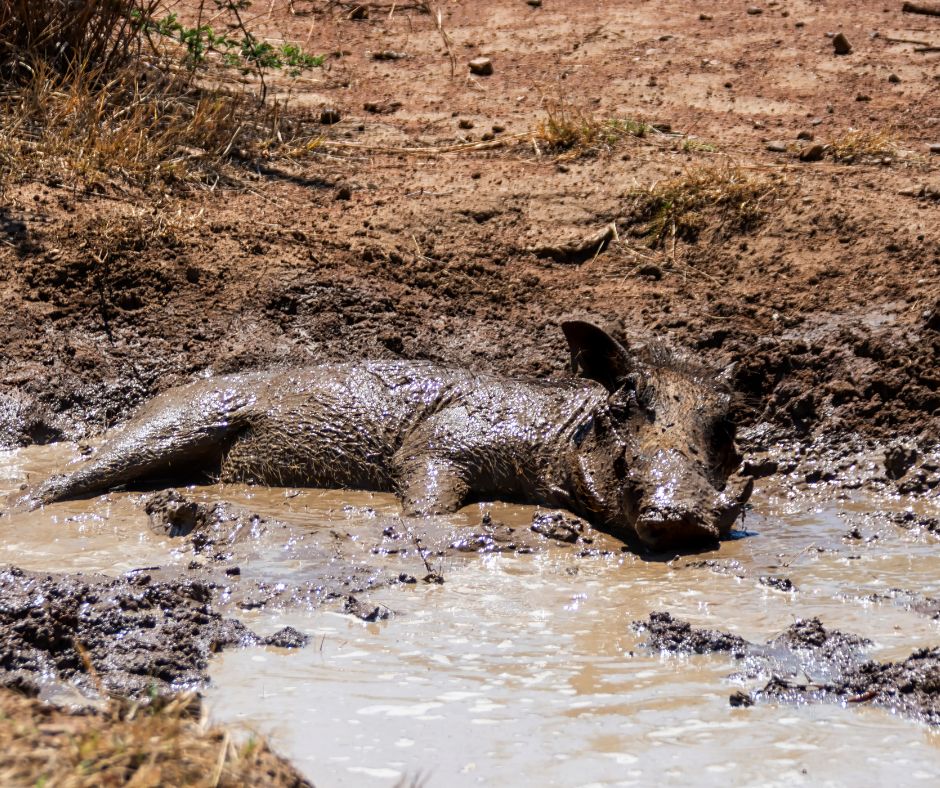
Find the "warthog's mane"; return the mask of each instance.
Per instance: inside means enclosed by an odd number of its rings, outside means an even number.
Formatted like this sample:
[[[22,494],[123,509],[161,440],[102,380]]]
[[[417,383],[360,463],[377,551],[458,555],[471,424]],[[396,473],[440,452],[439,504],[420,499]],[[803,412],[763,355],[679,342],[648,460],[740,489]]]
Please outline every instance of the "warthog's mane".
[[[730,392],[730,387],[719,379],[720,370],[704,364],[686,351],[679,349],[660,340],[654,340],[644,344],[630,348],[635,354],[641,366],[651,370],[670,370],[690,377],[718,391],[725,391]]]

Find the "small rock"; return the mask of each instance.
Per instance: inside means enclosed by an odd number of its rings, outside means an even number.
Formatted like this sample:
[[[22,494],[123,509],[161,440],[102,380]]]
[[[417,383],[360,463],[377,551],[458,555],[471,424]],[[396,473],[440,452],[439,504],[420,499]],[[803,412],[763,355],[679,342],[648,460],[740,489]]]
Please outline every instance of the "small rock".
[[[896,84],[900,83],[901,81],[900,77],[896,74],[892,73],[888,77],[887,79],[889,83]]]
[[[370,101],[363,104],[365,111],[375,114],[392,114],[402,107],[401,101],[391,100],[393,101],[379,102],[374,102]]]
[[[799,140],[811,141],[815,138],[812,132],[807,130],[803,130],[798,133],[797,138]]]
[[[308,641],[308,637],[298,630],[290,626],[286,626],[262,640],[262,644],[283,648],[301,648],[307,645]]]
[[[321,110],[320,119],[320,123],[323,125],[333,125],[341,121],[341,113],[336,108],[330,107],[326,107]]]
[[[834,51],[836,55],[849,55],[852,51],[852,47],[846,36],[840,32],[833,37],[832,40]]]
[[[750,695],[742,691],[736,691],[730,695],[729,702],[732,707],[741,708],[745,708],[753,706],[754,702]]]
[[[491,132],[486,132],[481,135],[481,141],[491,141],[495,139],[495,134]]]
[[[787,151],[787,143],[780,141],[770,141],[765,145],[767,151],[782,153]]]
[[[653,280],[658,281],[662,279],[663,275],[662,269],[657,265],[649,263],[644,265],[638,269],[638,274]]]
[[[472,129],[474,126],[473,120],[464,118],[458,121],[458,127],[461,129]]]
[[[804,481],[808,484],[815,484],[819,482],[823,479],[823,472],[819,469],[813,469],[806,473],[804,477]]]
[[[929,149],[930,153],[935,154],[940,154],[940,143],[929,144]]]
[[[348,17],[351,20],[363,20],[369,18],[369,10],[367,6],[361,5],[353,8]]]
[[[494,124],[492,127],[492,132],[495,134],[499,134],[505,131],[505,126],[498,124]]]
[[[817,143],[804,148],[800,153],[799,157],[802,162],[814,162],[822,160],[825,155],[825,146]]]
[[[705,13],[700,13],[699,16],[699,20],[702,21],[710,21],[714,18],[710,15]]]
[[[790,579],[785,577],[772,575],[760,576],[758,582],[762,585],[777,590],[785,592],[797,592],[797,588]]]
[[[755,6],[750,6],[752,7],[748,7],[746,13],[749,15],[759,15],[763,13],[763,9],[759,7]]]
[[[899,443],[891,447],[886,451],[885,460],[885,466],[888,477],[893,480],[897,480],[903,477],[917,461],[919,454],[915,447]]]
[[[871,96],[864,94],[858,94],[855,100],[858,102],[871,102]]]
[[[534,8],[538,8],[542,6],[542,0],[526,0],[527,4],[532,7]]]
[[[335,199],[339,201],[346,201],[350,200],[352,195],[352,191],[349,185],[344,184],[338,187],[335,195]]]
[[[469,61],[468,66],[471,73],[480,76],[488,76],[493,74],[493,66],[491,60],[485,57],[479,57]]]
[[[764,478],[776,474],[779,469],[779,463],[771,459],[762,459],[754,461],[748,461],[744,463],[741,474],[757,479]]]

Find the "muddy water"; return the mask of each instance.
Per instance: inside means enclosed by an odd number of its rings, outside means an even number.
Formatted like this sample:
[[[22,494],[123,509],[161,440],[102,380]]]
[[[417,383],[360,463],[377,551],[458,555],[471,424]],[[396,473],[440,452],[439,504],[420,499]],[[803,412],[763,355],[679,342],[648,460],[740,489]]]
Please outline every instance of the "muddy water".
[[[452,555],[436,566],[446,583],[384,587],[368,597],[395,612],[388,620],[369,624],[324,608],[239,612],[244,621],[261,634],[289,624],[312,635],[311,646],[296,652],[259,648],[225,653],[215,662],[207,700],[216,721],[242,723],[266,735],[321,786],[392,786],[402,779],[426,778],[428,785],[543,785],[718,784],[749,785],[935,783],[940,779],[940,734],[880,710],[836,705],[729,707],[728,695],[742,686],[725,678],[735,667],[725,655],[680,657],[647,652],[629,622],[664,609],[695,624],[730,630],[756,642],[766,640],[800,617],[819,616],[825,624],[873,639],[872,657],[894,660],[940,640],[940,624],[889,600],[874,602],[867,597],[895,588],[940,597],[940,546],[931,535],[905,531],[869,515],[879,511],[902,511],[909,503],[899,499],[842,498],[824,490],[797,499],[766,483],[756,492],[743,536],[710,553],[654,563],[619,551],[616,541],[599,536],[596,546],[612,553],[578,558],[576,550],[554,546],[532,555]],[[119,572],[138,566],[184,564],[192,558],[175,541],[150,531],[135,494],[114,494],[93,501],[59,504],[31,514],[0,517],[0,557],[25,568]],[[398,523],[394,498],[356,493],[205,487],[191,493],[204,500],[227,500],[292,524],[302,535],[341,530],[356,548],[344,559],[382,569],[398,568],[420,576],[413,560],[371,552],[385,526]],[[314,561],[302,538],[258,547],[240,566],[246,575],[303,582]],[[528,528],[533,509],[494,504],[428,523],[425,541],[450,540],[453,530],[478,525],[483,511],[509,525]],[[61,462],[69,449],[30,449],[0,456],[0,492],[14,489],[26,476]],[[783,593],[759,583],[765,575],[787,576],[799,590]],[[919,512],[937,514],[940,506],[918,505]],[[855,525],[862,539],[845,537]],[[706,559],[718,564],[687,566]]]

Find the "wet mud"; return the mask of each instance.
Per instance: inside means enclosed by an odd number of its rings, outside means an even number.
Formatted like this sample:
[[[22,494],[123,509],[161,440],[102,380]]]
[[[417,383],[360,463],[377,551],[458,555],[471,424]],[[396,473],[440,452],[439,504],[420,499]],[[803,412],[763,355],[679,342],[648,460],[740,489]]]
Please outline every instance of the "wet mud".
[[[209,656],[226,648],[265,645],[296,648],[305,645],[306,637],[292,629],[261,639],[236,619],[219,614],[212,605],[218,586],[203,581],[167,577],[161,580],[159,570],[142,570],[117,578],[95,575],[62,575],[42,574],[9,567],[0,572],[0,654],[0,685],[33,695],[53,697],[67,685],[86,695],[140,698],[198,688],[206,683]]]
[[[634,629],[647,635],[647,647],[667,652],[700,654],[727,653],[742,666],[729,678],[741,680],[769,677],[765,685],[749,692],[737,691],[730,696],[731,706],[749,706],[759,701],[782,703],[838,702],[848,705],[870,704],[934,725],[940,725],[940,648],[920,648],[903,660],[884,662],[871,661],[864,655],[871,641],[853,634],[826,628],[818,618],[798,621],[782,633],[763,644],[752,643],[739,636],[715,630],[697,628],[664,612],[653,612],[646,621],[634,622]]]
[[[0,573],[0,685],[52,700],[117,696],[137,699],[206,687],[209,656],[227,649],[263,646],[292,649],[306,647],[309,637],[289,625],[261,638],[237,618],[247,612],[328,609],[369,622],[384,621],[395,614],[392,608],[370,602],[370,592],[387,587],[446,583],[443,562],[456,555],[506,553],[523,556],[551,550],[567,550],[581,558],[613,555],[611,549],[595,547],[595,531],[583,521],[557,512],[536,512],[529,527],[508,526],[484,514],[477,527],[456,528],[418,521],[398,521],[377,533],[369,547],[358,537],[335,528],[311,533],[289,522],[266,517],[224,501],[203,502],[171,489],[145,496],[139,504],[153,532],[171,538],[173,554],[189,559],[182,568],[150,566],[112,577],[96,574],[51,574],[8,567]],[[246,567],[263,555],[286,550],[304,562],[303,580],[274,581]],[[608,537],[598,535],[602,546],[615,542]]]

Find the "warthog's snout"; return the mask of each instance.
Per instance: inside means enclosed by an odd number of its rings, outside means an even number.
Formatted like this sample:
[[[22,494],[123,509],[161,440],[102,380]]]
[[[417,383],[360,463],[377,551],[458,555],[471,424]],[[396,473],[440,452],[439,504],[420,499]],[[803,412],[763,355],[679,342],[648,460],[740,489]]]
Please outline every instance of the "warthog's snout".
[[[717,542],[720,534],[717,525],[711,522],[704,512],[673,506],[653,507],[642,510],[636,525],[637,534],[643,543],[655,550],[667,550],[674,546],[680,546],[684,549]]]
[[[644,544],[657,551],[700,547],[715,543],[729,532],[732,525],[741,513],[753,490],[753,479],[734,476],[719,492],[699,469],[680,452],[659,452],[653,463],[652,474],[658,483],[646,500],[641,502],[635,529],[638,536]]]

